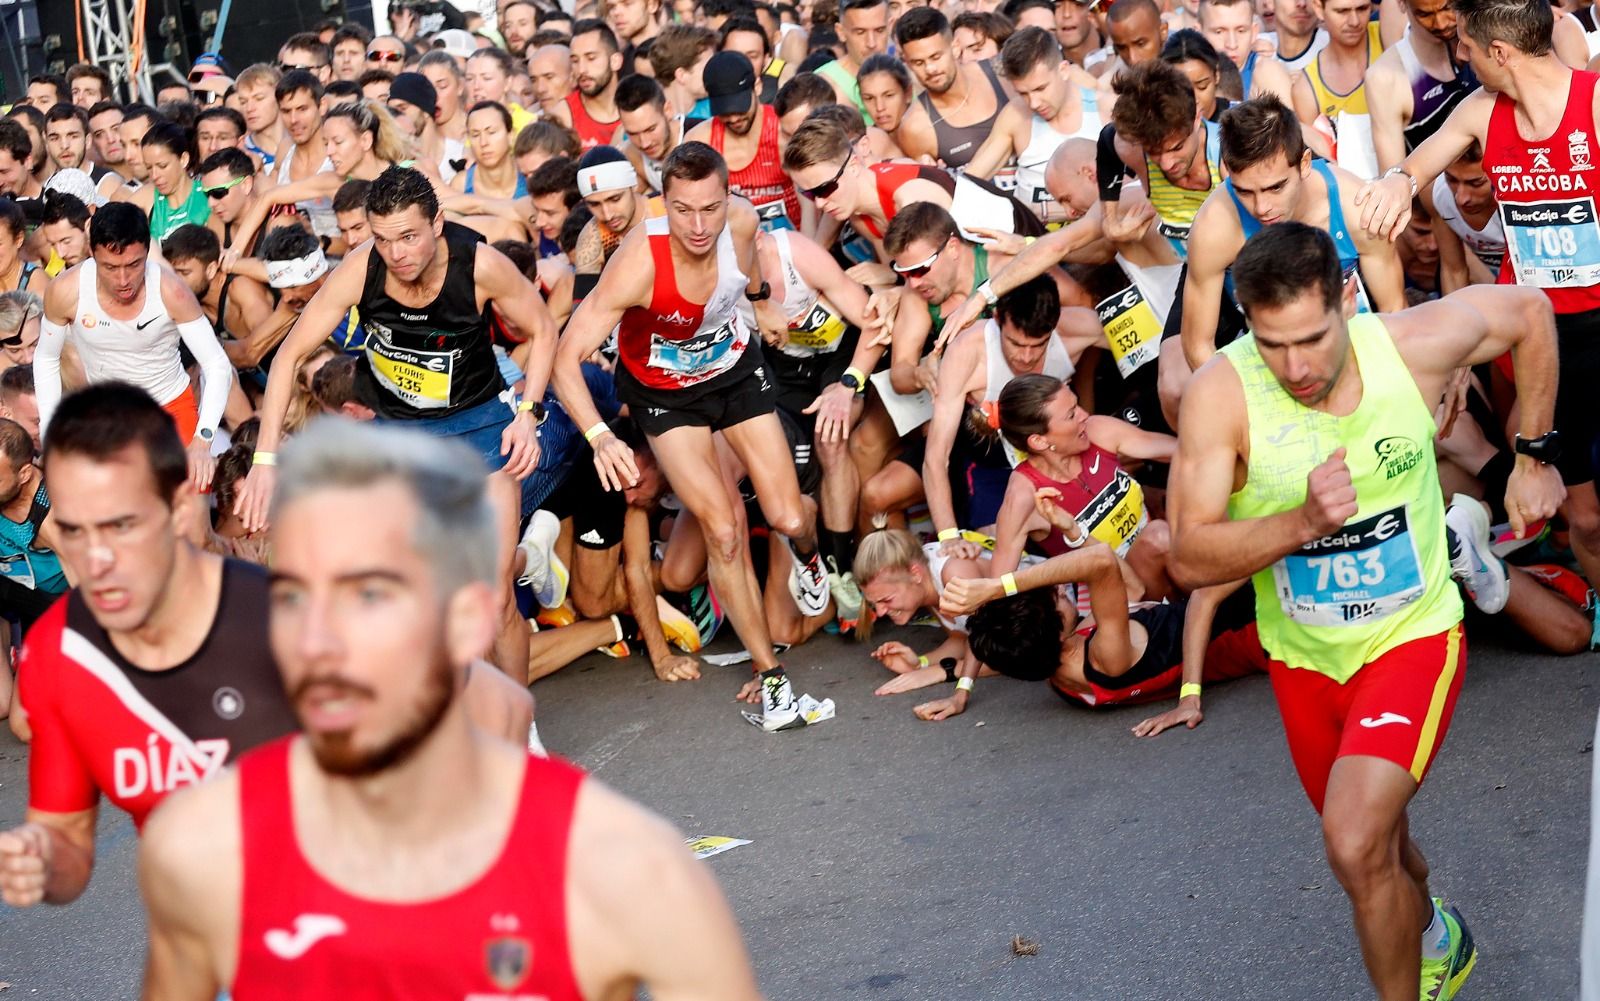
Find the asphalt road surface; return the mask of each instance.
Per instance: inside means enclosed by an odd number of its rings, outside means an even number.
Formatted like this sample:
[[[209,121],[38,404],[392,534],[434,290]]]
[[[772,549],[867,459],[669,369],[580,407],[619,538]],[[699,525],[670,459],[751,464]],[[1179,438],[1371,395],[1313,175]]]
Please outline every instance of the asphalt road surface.
[[[837,700],[838,718],[805,730],[769,735],[745,724],[731,698],[748,668],[706,668],[702,682],[669,686],[656,683],[643,662],[591,657],[536,686],[545,743],[694,834],[737,836],[754,842],[708,860],[736,910],[766,995],[774,999],[1342,999],[1369,996],[1344,897],[1322,858],[1318,822],[1295,781],[1267,680],[1253,678],[1208,690],[1203,725],[1143,741],[1128,734],[1147,708],[1094,712],[1068,706],[1041,685],[985,679],[966,715],[939,724],[917,721],[910,707],[947,686],[885,699],[870,694],[887,675],[855,645],[824,636],[787,656],[797,691]],[[1475,632],[1468,673],[1450,736],[1412,812],[1413,831],[1434,869],[1433,890],[1462,907],[1480,946],[1480,963],[1462,996],[1469,1000],[1575,998],[1597,689],[1595,657],[1549,658],[1498,648]],[[70,907],[0,912],[0,998],[136,998],[143,953],[142,922],[132,871],[135,840],[126,818],[109,812],[102,821],[97,870],[87,895]],[[0,821],[21,819],[26,791],[25,748],[0,734]],[[911,628],[889,633],[922,648],[934,644],[932,630]],[[1038,943],[1035,955],[1013,954],[1014,935]]]

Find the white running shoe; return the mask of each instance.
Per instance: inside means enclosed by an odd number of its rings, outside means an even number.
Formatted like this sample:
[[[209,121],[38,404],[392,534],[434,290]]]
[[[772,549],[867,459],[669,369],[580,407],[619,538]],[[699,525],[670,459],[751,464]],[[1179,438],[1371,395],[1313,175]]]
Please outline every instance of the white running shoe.
[[[802,615],[808,617],[820,615],[826,610],[830,594],[828,576],[820,552],[814,551],[804,563],[796,554],[791,541],[785,538],[785,543],[794,561],[788,583],[791,596]]]
[[[1489,536],[1490,530],[1488,516],[1482,504],[1469,496],[1458,494],[1451,499],[1445,518],[1450,544],[1449,551],[1452,577],[1463,585],[1476,607],[1485,614],[1497,614],[1503,610],[1509,597],[1509,575],[1502,561],[1491,553]]]
[[[546,608],[558,607],[564,603],[570,578],[568,570],[552,550],[559,532],[560,522],[552,512],[541,509],[534,513],[523,535],[519,548],[524,558],[524,568],[518,582],[530,587],[540,605]]]
[[[780,666],[760,674],[762,690],[762,728],[768,733],[806,725],[806,721],[802,715],[787,675]]]
[[[835,604],[836,614],[841,630],[850,630],[856,628],[860,619],[864,602],[864,597],[851,571],[846,571],[841,574],[828,574],[829,589]]]

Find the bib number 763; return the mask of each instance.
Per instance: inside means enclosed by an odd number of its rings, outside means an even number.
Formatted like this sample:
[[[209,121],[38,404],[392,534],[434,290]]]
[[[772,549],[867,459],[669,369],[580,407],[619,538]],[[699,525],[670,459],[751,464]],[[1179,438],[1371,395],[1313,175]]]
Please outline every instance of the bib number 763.
[[[1306,558],[1305,565],[1317,574],[1315,586],[1318,591],[1326,591],[1330,584],[1341,590],[1348,590],[1361,585],[1373,587],[1382,583],[1385,578],[1385,569],[1381,550],[1375,548],[1357,552],[1349,552]]]

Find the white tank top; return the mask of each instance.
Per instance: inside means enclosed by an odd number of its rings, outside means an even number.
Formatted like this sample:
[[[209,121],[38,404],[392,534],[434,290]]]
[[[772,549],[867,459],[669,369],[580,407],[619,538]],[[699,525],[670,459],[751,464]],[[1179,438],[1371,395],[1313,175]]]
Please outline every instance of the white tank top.
[[[941,551],[941,542],[924,544],[923,551],[928,560],[930,572],[935,588],[941,600],[945,590],[945,585],[942,579],[942,571],[950,556]],[[953,618],[947,616],[936,606],[933,611],[942,625],[949,631],[963,634],[967,633],[967,623],[968,617],[964,615]]]
[[[1121,378],[1130,378],[1143,366],[1157,359],[1163,331],[1174,301],[1183,265],[1179,263],[1142,267],[1132,263],[1119,253],[1115,259],[1128,281],[1126,285],[1098,303],[1097,312]]]
[[[332,198],[324,197],[295,203],[306,212],[311,222],[314,234],[320,237],[334,237],[339,235],[337,219],[332,207]],[[297,147],[292,143],[287,153],[280,155],[276,162],[277,170],[277,180],[280,185],[291,183],[290,168]],[[330,158],[325,157],[314,173],[332,173],[334,169]]]
[[[1492,272],[1499,273],[1507,247],[1500,212],[1492,212],[1483,228],[1475,229],[1464,218],[1458,207],[1445,175],[1441,173],[1435,180],[1432,193],[1436,212],[1467,249],[1480,259]]]
[[[1004,357],[1001,331],[998,321],[990,319],[984,329],[986,360],[986,384],[983,400],[986,405],[996,405],[1001,391],[1015,376]],[[1074,367],[1066,348],[1053,331],[1049,340],[1040,374],[1050,375],[1064,382],[1071,379]],[[1010,464],[1015,467],[1027,457],[1002,437]]]
[[[88,384],[121,380],[143,389],[164,406],[189,388],[189,379],[180,359],[178,327],[166,310],[160,296],[161,270],[153,257],[147,260],[143,303],[134,321],[118,320],[107,315],[98,302],[96,261],[91,256],[80,265],[78,279],[78,308],[71,327],[71,340],[79,355]]]
[[[1036,114],[1031,117],[1030,143],[1017,158],[1016,175],[1016,198],[1040,213],[1039,207],[1053,201],[1045,185],[1045,171],[1051,158],[1059,147],[1069,139],[1078,138],[1097,139],[1103,126],[1097,103],[1097,93],[1069,84],[1076,89],[1082,110],[1080,126],[1070,134],[1061,133]]]
[[[789,332],[787,341],[780,350],[791,357],[807,358],[838,351],[848,324],[833,305],[816,290],[806,283],[795,265],[789,230],[777,229],[769,231],[778,257],[784,293],[782,309],[788,322]]]

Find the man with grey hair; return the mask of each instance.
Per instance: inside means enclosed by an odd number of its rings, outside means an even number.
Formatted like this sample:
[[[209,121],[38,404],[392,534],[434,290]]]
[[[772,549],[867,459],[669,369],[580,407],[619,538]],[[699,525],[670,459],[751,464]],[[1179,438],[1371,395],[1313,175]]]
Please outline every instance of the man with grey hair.
[[[488,649],[496,630],[496,519],[485,488],[485,466],[462,445],[422,433],[333,420],[316,423],[286,447],[274,502],[270,643],[304,732],[263,747],[206,785],[172,798],[147,826],[139,864],[151,935],[146,996],[210,1001],[223,989],[243,997],[270,983],[274,993],[313,995],[358,984],[379,990],[403,985],[437,996],[536,996],[559,999],[632,995],[644,984],[656,998],[755,999],[760,997],[736,925],[709,871],[695,862],[670,826],[564,762],[537,757],[484,733],[469,719],[460,696],[473,661]]]

